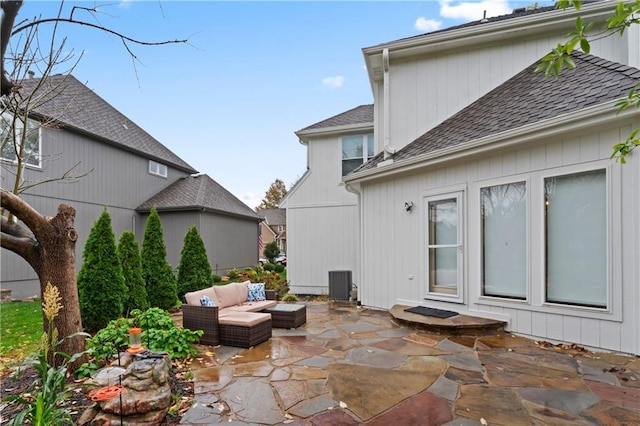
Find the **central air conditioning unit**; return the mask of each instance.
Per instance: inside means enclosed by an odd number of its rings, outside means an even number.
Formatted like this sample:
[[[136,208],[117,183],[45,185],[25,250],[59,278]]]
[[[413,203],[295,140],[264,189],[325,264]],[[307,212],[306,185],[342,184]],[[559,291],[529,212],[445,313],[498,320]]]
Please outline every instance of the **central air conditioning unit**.
[[[348,270],[342,271],[329,271],[329,297],[334,300],[341,301],[349,301],[350,293],[352,285],[352,271]]]

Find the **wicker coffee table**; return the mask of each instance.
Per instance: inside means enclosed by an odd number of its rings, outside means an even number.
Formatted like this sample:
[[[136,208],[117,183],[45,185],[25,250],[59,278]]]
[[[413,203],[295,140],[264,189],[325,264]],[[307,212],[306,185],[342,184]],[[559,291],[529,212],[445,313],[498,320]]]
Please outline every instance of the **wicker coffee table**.
[[[279,303],[275,307],[264,310],[263,312],[271,314],[272,320],[272,326],[276,328],[296,328],[305,323],[306,323],[306,305],[296,304]]]

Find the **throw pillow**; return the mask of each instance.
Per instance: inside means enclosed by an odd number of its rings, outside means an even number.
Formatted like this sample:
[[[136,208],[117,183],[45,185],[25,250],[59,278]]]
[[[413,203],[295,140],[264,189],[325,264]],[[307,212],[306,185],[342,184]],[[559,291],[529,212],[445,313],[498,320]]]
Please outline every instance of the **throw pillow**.
[[[215,306],[215,305],[209,296],[204,295],[204,296],[201,297],[200,302],[201,306],[211,307]]]
[[[248,291],[248,302],[257,301],[265,301],[266,299],[265,287],[264,283],[247,283]]]

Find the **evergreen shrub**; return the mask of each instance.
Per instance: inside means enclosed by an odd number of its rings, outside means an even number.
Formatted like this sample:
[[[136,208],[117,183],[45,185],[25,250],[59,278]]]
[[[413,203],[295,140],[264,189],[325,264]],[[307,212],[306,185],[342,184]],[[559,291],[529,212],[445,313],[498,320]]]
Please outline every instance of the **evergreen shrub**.
[[[177,287],[176,278],[171,267],[166,260],[166,248],[163,238],[163,231],[159,216],[155,207],[153,207],[147,220],[144,235],[141,254],[142,272],[146,287],[148,301],[150,307],[157,307],[163,309],[169,309],[177,305],[178,301],[177,294]]]
[[[195,226],[191,226],[185,236],[178,270],[177,282],[178,288],[178,299],[183,300],[184,293],[200,290],[212,286],[212,273],[205,246]]]
[[[124,305],[124,313],[127,314],[135,309],[146,310],[148,306],[147,294],[144,280],[142,276],[142,267],[139,246],[132,231],[126,231],[121,234],[118,246],[118,255],[124,278],[128,291],[128,296]]]
[[[110,320],[120,317],[123,312],[124,304],[127,299],[127,290],[121,266],[118,258],[114,234],[112,230],[110,215],[105,208],[98,220],[94,223],[84,248],[82,265],[77,280],[80,308],[83,326],[89,332],[97,331],[107,325]]]

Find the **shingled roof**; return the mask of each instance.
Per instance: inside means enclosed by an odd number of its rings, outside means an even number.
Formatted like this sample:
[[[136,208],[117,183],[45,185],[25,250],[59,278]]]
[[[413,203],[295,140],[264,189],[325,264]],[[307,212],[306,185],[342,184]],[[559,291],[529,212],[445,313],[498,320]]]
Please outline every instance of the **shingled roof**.
[[[357,124],[371,124],[373,127],[374,115],[373,104],[369,104],[365,105],[361,105],[352,109],[311,125],[300,130],[295,133],[303,132],[309,130],[311,130]]]
[[[497,134],[600,104],[626,96],[631,88],[640,82],[640,70],[594,56],[575,52],[572,56],[577,68],[564,70],[559,78],[545,77],[544,73],[535,73],[534,70],[538,63],[533,64],[515,76],[407,145],[393,155],[394,162],[400,161],[443,149],[467,143],[489,135]],[[352,173],[374,168],[384,158],[381,153]]]
[[[275,209],[269,209],[261,210],[257,211],[257,214],[264,219],[267,225],[272,226],[282,225],[286,225],[286,209],[277,208]]]
[[[87,134],[104,142],[138,154],[149,159],[153,159],[188,173],[197,173],[196,170],[150,135],[73,76],[57,74],[44,80],[34,78],[21,81],[20,93],[23,97],[35,91],[35,99],[32,114],[52,121],[55,125],[74,131]]]
[[[136,212],[149,212],[154,205],[158,211],[177,211],[200,210],[204,209],[208,211],[244,217],[258,221],[262,220],[254,211],[206,174],[181,178],[137,207]]]

